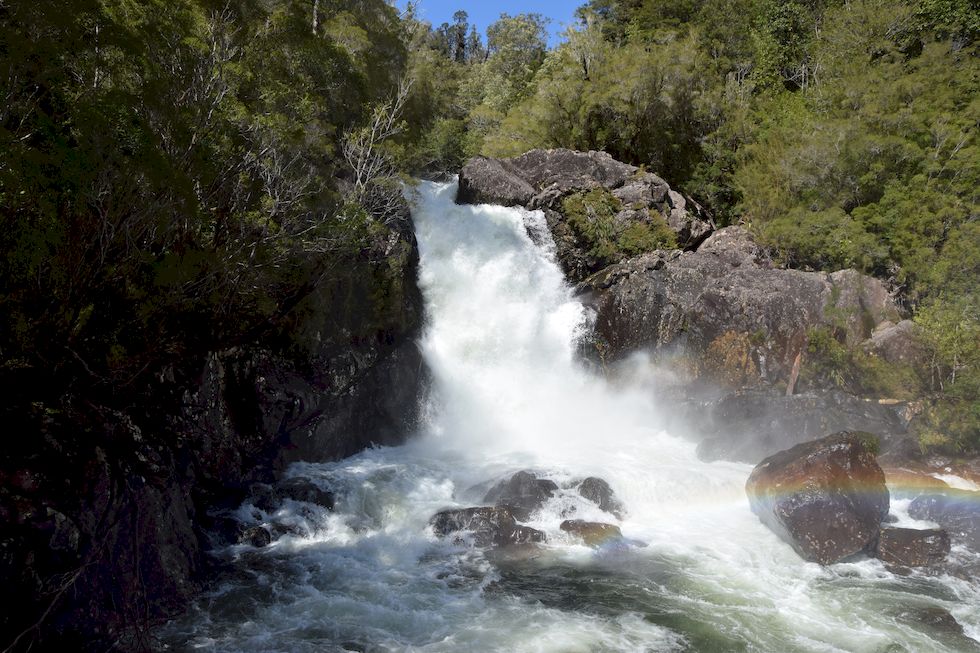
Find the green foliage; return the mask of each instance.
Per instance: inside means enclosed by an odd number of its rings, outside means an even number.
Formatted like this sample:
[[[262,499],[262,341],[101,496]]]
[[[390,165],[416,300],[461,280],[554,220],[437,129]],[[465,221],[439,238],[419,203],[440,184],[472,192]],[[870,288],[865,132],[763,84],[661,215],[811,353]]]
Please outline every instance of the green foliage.
[[[820,327],[808,331],[808,344],[799,379],[805,384],[822,386],[831,385],[855,394],[890,399],[912,400],[921,395],[924,385],[918,372],[909,365],[891,364],[859,348],[849,347],[840,340],[833,329],[828,327]]]
[[[648,216],[643,221],[618,219],[617,215],[623,208],[622,202],[602,187],[574,193],[562,199],[562,212],[576,237],[600,267],[617,262],[623,258],[654,250],[676,247],[676,236],[661,215]]]
[[[327,2],[310,3],[297,0],[272,4],[248,2],[81,0],[62,13],[42,4],[17,0],[0,5],[0,74],[4,102],[0,109],[0,276],[3,280],[0,319],[0,370],[44,370],[51,375],[41,387],[21,384],[24,400],[79,388],[111,397],[186,354],[224,347],[274,331],[297,301],[342,261],[358,260],[381,236],[338,202],[338,178],[349,173],[338,153],[341,136],[371,116],[371,107],[391,93],[407,59],[396,11],[382,0],[368,0],[350,8]]]

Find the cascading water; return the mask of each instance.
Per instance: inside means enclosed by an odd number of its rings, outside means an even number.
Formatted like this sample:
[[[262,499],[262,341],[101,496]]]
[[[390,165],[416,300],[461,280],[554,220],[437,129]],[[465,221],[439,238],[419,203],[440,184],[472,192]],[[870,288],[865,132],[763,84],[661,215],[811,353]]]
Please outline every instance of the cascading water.
[[[564,281],[549,248],[542,215],[512,208],[454,205],[454,184],[422,183],[414,212],[421,255],[421,282],[428,308],[428,330],[421,344],[435,381],[427,425],[407,446],[372,450],[333,464],[295,464],[288,473],[318,481],[338,494],[335,512],[288,500],[273,516],[247,503],[238,512],[243,520],[286,522],[291,531],[263,550],[238,545],[225,551],[235,569],[181,621],[168,625],[160,634],[171,648],[184,650],[290,652],[319,651],[951,651],[970,646],[970,639],[930,627],[908,616],[917,610],[943,608],[960,620],[969,636],[980,638],[980,584],[947,576],[895,576],[873,559],[825,568],[803,561],[752,515],[743,491],[749,465],[699,462],[691,443],[664,433],[648,387],[613,387],[575,362],[576,341],[588,327],[588,315]],[[495,554],[434,537],[427,520],[440,509],[478,505],[488,483],[528,468],[564,487],[590,474],[607,480],[627,510],[620,525],[630,545],[594,550],[578,543],[557,528],[572,507],[577,518],[617,521],[571,491],[560,492],[533,515],[530,525],[547,533],[548,543],[519,555]]]

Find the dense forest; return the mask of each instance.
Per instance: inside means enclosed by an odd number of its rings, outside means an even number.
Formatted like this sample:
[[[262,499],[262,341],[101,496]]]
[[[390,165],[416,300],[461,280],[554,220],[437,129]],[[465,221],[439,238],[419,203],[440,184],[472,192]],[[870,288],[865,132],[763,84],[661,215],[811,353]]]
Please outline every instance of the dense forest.
[[[837,344],[833,333],[812,334],[811,351],[843,387],[905,397],[930,396],[924,444],[964,449],[980,444],[980,294],[980,224],[977,219],[980,154],[975,136],[980,111],[979,12],[971,0],[737,1],[593,0],[581,7],[557,48],[546,47],[547,21],[540,15],[503,16],[481,36],[460,10],[452,22],[435,27],[380,0],[243,0],[239,2],[80,0],[55,13],[43,3],[10,0],[1,4],[0,203],[3,217],[0,376],[16,393],[5,403],[13,419],[61,419],[72,394],[123,394],[186,352],[231,346],[281,329],[298,301],[405,218],[398,210],[401,179],[455,172],[468,156],[512,156],[538,146],[598,149],[658,173],[701,203],[719,225],[744,224],[787,266],[820,270],[853,267],[887,280],[918,323],[932,362],[928,369],[887,369]]]

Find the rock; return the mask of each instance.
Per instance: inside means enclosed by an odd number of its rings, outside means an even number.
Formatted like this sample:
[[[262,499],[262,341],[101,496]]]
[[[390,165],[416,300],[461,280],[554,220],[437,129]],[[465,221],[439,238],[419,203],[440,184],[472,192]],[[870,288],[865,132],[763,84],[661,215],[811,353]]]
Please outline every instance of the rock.
[[[790,396],[767,389],[747,389],[728,394],[717,400],[689,403],[687,421],[698,432],[707,436],[698,444],[697,455],[703,461],[728,460],[755,464],[767,456],[797,444],[822,437],[827,434],[847,430],[868,431],[880,437],[883,449],[895,443],[903,443],[907,432],[907,424],[902,418],[900,405],[885,405],[837,391],[814,391]]]
[[[928,363],[928,353],[918,333],[918,327],[911,320],[903,320],[895,324],[886,320],[877,326],[870,337],[862,345],[865,351],[874,355],[892,364],[910,366],[916,369],[924,368]]]
[[[980,552],[980,492],[949,490],[920,496],[914,499],[909,506],[908,513],[914,519],[927,520],[937,523],[948,532],[953,542],[966,546],[974,551]]]
[[[806,349],[809,331],[817,327],[838,327],[844,315],[841,337],[855,347],[870,336],[874,326],[887,319],[897,319],[900,312],[880,281],[852,271],[829,274],[775,268],[769,258],[742,227],[727,227],[712,234],[695,252],[655,251],[609,267],[583,281],[577,289],[596,312],[595,347],[604,362],[616,361],[641,348],[656,355],[673,356],[682,351],[693,382],[732,388],[746,388],[761,385],[785,387],[791,382],[794,366]]]
[[[683,195],[672,190],[662,178],[633,166],[619,162],[604,152],[580,152],[564,149],[538,150],[510,159],[490,159],[478,157],[467,162],[461,171],[457,203],[489,203],[543,210],[556,247],[556,256],[567,276],[575,282],[597,271],[610,261],[592,256],[592,244],[582,241],[562,214],[562,200],[572,193],[599,188],[609,191],[623,206],[613,221],[613,230],[619,235],[632,225],[639,225],[663,218],[676,235],[678,247],[695,250],[716,227],[696,203],[689,203]]]
[[[602,510],[610,513],[622,520],[622,505],[616,498],[609,484],[603,479],[596,477],[588,477],[578,484],[577,488],[580,495],[584,498],[594,503]]]
[[[484,498],[484,502],[493,503],[498,506],[507,506],[516,518],[522,521],[528,520],[533,512],[539,509],[558,489],[557,483],[546,479],[538,479],[533,473],[526,471],[519,471],[508,480],[502,481],[490,489]]]
[[[889,512],[889,494],[883,473],[875,460],[873,435],[845,431],[822,439],[797,445],[767,458],[755,467],[746,484],[751,509],[765,525],[790,544],[804,559],[826,565],[872,549],[878,535],[879,525]]]
[[[934,606],[930,606],[906,611],[898,615],[903,621],[911,619],[938,631],[954,635],[964,635],[964,631],[962,626],[949,611],[943,608]]]
[[[297,501],[312,503],[333,511],[334,505],[334,496],[332,492],[324,489],[309,479],[295,477],[282,480],[276,487],[276,491],[279,496]]]
[[[880,530],[874,553],[875,557],[890,565],[905,567],[914,567],[934,565],[944,561],[950,550],[950,538],[946,531],[939,529],[915,529],[888,527]]]
[[[458,533],[469,532],[475,546],[499,546],[503,545],[536,543],[545,541],[545,534],[538,530],[518,524],[512,511],[507,507],[475,507],[471,508],[440,511],[430,519],[430,524],[438,537],[446,537]]]
[[[596,522],[590,522],[582,520],[565,520],[560,525],[560,530],[579,537],[584,541],[586,545],[593,547],[598,547],[610,541],[623,538],[619,527],[614,525]]]
[[[257,526],[246,529],[239,537],[238,544],[246,544],[257,548],[261,548],[269,545],[272,541],[272,535],[269,529],[262,526]]]

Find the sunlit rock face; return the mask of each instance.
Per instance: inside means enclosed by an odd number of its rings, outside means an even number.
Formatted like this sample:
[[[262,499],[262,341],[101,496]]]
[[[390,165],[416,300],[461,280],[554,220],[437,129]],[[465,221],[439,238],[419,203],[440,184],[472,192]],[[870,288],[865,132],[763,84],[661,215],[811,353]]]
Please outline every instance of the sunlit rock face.
[[[870,550],[877,538],[880,524],[889,511],[889,495],[883,472],[876,462],[871,436],[858,432],[843,432],[818,440],[801,444],[765,459],[754,469],[745,486],[753,512],[772,530],[791,545],[804,559],[827,565]]]

